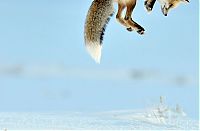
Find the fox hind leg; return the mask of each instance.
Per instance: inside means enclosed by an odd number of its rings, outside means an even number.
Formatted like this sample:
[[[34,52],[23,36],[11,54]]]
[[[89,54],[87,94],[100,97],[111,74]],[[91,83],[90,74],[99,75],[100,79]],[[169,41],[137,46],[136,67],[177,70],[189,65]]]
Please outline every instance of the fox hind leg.
[[[145,0],[144,5],[145,7],[148,12],[152,11],[154,5],[156,1],[157,0]]]
[[[129,26],[127,29],[129,31],[136,30],[137,32],[138,33],[142,35],[143,34],[144,34],[145,29],[141,26],[132,20],[131,16],[134,8],[135,8],[136,2],[135,0],[135,2],[128,4],[127,5],[127,9],[126,13],[125,18],[124,18],[126,22]]]
[[[118,3],[118,11],[116,17],[117,21],[121,24],[127,28],[129,28],[128,24],[126,23],[122,16],[122,13],[125,8],[125,5],[120,3]]]

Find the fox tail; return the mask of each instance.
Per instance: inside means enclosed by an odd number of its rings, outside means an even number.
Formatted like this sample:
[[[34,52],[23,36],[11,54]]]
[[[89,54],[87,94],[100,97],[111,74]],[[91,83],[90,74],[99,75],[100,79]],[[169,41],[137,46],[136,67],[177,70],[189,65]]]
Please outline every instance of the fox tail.
[[[102,46],[103,38],[106,27],[106,26],[114,12],[113,5],[113,0],[94,0],[91,5],[88,12],[85,23],[84,32],[85,45],[87,50],[93,59],[98,63],[100,63]]]

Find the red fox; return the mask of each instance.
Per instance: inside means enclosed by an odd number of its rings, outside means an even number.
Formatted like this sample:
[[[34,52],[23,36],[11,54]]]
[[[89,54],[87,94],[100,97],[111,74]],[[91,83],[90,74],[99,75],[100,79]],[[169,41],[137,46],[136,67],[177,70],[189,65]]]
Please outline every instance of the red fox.
[[[135,8],[137,0],[94,0],[91,5],[88,12],[85,23],[84,32],[85,45],[89,53],[94,60],[98,63],[100,63],[102,45],[104,32],[105,32],[106,26],[114,12],[114,8],[113,3],[116,2],[118,3],[118,11],[116,17],[117,21],[121,24],[129,31],[135,31],[141,35],[143,35],[145,31],[145,29],[134,21],[131,16],[134,8]],[[165,15],[168,13],[169,9],[173,8],[178,5],[179,2],[185,1],[190,2],[187,0],[159,0],[161,4],[163,14]],[[151,11],[156,0],[146,0],[144,4],[147,10],[147,11]],[[122,16],[122,12],[126,7],[126,12],[125,17]]]
[[[132,31],[133,30],[137,31],[140,35],[144,34],[144,28],[132,20],[131,16],[134,8],[136,4],[136,0],[94,0],[92,3],[92,4],[89,9],[86,19],[84,32],[85,44],[88,51],[93,59],[98,63],[100,63],[101,53],[103,37],[106,26],[106,25],[109,21],[111,15],[112,16],[114,12],[113,2],[117,2],[118,4],[118,11],[116,17],[117,21],[127,28],[128,31]],[[124,19],[122,16],[122,12],[126,7],[127,9],[125,17]]]

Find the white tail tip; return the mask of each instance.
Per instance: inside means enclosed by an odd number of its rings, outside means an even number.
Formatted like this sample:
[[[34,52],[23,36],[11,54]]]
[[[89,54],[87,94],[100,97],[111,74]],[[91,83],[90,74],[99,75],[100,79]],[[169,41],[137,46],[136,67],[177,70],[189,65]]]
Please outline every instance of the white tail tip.
[[[101,52],[102,46],[98,43],[86,43],[86,46],[87,50],[93,59],[98,63],[100,63],[101,56]]]

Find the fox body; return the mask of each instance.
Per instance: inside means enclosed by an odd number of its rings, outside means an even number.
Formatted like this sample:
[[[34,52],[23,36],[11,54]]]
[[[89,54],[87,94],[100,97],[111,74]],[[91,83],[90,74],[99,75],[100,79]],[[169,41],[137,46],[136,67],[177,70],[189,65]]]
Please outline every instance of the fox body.
[[[91,5],[87,14],[86,21],[85,20],[84,34],[85,44],[86,48],[93,59],[98,63],[100,63],[103,38],[103,36],[106,28],[106,24],[109,22],[110,16],[112,16],[114,12],[114,8],[113,3],[116,2],[118,3],[118,9],[116,17],[117,21],[122,25],[129,31],[135,31],[141,35],[144,34],[145,29],[134,21],[131,16],[132,16],[133,9],[135,8],[137,0],[94,0]],[[173,8],[183,1],[189,1],[187,0],[159,0],[159,1],[161,5],[163,14],[167,14],[169,9]],[[147,10],[147,11],[151,11],[153,8],[154,4],[156,0],[146,0],[144,4]],[[122,16],[122,12],[126,7],[126,12],[125,17]]]

